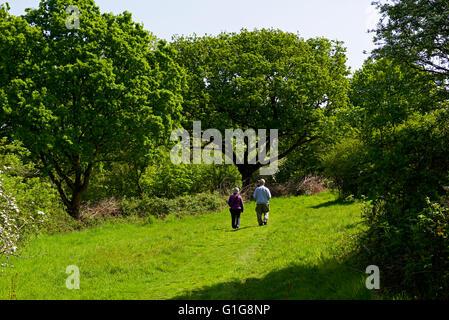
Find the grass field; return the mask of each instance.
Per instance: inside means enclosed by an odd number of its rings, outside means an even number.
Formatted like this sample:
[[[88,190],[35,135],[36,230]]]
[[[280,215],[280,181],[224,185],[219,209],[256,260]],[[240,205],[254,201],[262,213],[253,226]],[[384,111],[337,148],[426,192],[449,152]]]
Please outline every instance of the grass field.
[[[26,255],[46,254],[30,259],[12,258],[13,268],[4,268],[0,275],[0,299],[338,299],[371,299],[371,292],[365,288],[366,275],[349,267],[347,263],[336,257],[347,244],[348,238],[360,229],[360,213],[359,206],[338,201],[332,193],[326,192],[315,196],[272,199],[269,224],[262,227],[258,226],[253,203],[248,203],[242,216],[241,229],[237,231],[232,230],[229,212],[192,216],[179,219],[172,217],[143,225],[123,224],[107,225],[79,232],[38,237],[21,254]],[[70,265],[77,265],[80,271],[80,290],[70,290],[66,289],[66,268]]]

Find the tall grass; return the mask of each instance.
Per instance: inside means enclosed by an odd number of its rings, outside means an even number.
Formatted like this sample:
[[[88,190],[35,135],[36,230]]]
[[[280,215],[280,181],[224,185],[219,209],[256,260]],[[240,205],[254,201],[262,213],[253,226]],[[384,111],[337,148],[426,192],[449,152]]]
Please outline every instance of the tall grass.
[[[106,225],[86,230],[64,234],[41,236],[30,244],[22,255],[43,255],[28,259],[13,258],[14,268],[3,269],[0,273],[0,299],[224,299],[371,299],[371,293],[365,287],[366,275],[349,267],[347,262],[339,256],[351,242],[347,240],[359,230],[360,212],[358,205],[339,202],[331,192],[325,192],[318,195],[272,199],[268,226],[258,227],[254,203],[246,203],[246,211],[242,214],[241,229],[237,231],[232,230],[229,211],[225,210],[219,213],[178,218],[171,214],[164,220],[151,220],[145,225],[125,224]],[[70,265],[78,266],[81,274],[79,290],[67,290],[65,268]]]

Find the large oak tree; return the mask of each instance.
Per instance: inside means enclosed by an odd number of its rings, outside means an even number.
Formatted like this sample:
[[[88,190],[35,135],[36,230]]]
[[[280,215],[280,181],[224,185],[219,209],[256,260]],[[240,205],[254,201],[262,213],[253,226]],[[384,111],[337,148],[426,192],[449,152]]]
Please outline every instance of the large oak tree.
[[[80,218],[80,203],[96,164],[103,161],[117,161],[125,149],[128,155],[143,156],[152,145],[167,142],[167,135],[179,119],[182,99],[180,93],[183,77],[181,68],[173,61],[171,50],[164,42],[160,42],[140,24],[134,23],[130,13],[126,12],[118,15],[102,13],[92,0],[42,0],[38,9],[28,9],[24,17],[11,16],[6,5],[0,8],[0,113],[1,133],[22,141],[31,152],[34,161],[38,162],[56,185],[69,214],[75,218]],[[72,28],[73,18],[66,11],[69,5],[76,5],[79,10],[79,28]]]
[[[216,36],[192,37],[175,37],[172,45],[178,51],[177,60],[187,71],[189,84],[184,93],[183,111],[189,121],[200,120],[203,128],[216,128],[224,135],[226,129],[278,129],[279,139],[279,159],[285,157],[297,148],[306,146],[312,141],[323,137],[326,120],[337,109],[347,107],[348,71],[345,65],[346,59],[344,49],[340,43],[321,38],[305,40],[295,34],[272,29],[249,31],[245,29],[238,33],[223,33]],[[241,164],[237,164],[244,183],[248,182],[253,173],[260,168],[262,164],[250,164],[247,152]],[[192,122],[184,124],[187,129],[192,127]]]

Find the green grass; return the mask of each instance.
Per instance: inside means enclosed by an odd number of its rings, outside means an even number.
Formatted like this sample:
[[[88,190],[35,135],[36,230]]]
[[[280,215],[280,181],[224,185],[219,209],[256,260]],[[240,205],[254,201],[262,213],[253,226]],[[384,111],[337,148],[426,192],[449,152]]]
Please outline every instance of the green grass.
[[[27,255],[46,254],[30,259],[12,258],[13,268],[4,268],[0,275],[0,299],[16,298],[21,299],[369,299],[373,296],[364,286],[366,275],[351,268],[343,260],[335,258],[348,243],[348,238],[360,229],[360,211],[357,204],[349,204],[338,201],[332,193],[326,192],[315,196],[272,199],[269,225],[258,227],[253,203],[248,203],[242,216],[241,230],[232,231],[229,210],[219,213],[185,217],[181,220],[171,216],[165,221],[160,220],[144,225],[126,224],[108,225],[72,233],[42,236],[32,242],[22,254]],[[81,275],[80,290],[68,290],[64,284],[68,275],[64,272],[69,265],[78,265]]]

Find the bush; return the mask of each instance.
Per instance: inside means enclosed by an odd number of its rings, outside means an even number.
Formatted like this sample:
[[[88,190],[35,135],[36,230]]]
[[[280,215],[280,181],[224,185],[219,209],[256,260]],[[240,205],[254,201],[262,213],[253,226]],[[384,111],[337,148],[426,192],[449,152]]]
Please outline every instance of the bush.
[[[28,217],[27,221],[32,220],[26,226],[21,229],[21,244],[34,235],[41,233],[47,233],[66,232],[76,230],[83,228],[83,223],[72,218],[66,212],[59,195],[53,184],[46,179],[38,169],[36,165],[28,160],[29,151],[23,147],[21,143],[17,141],[8,142],[6,137],[0,140],[0,167],[2,183],[2,187],[5,192],[13,197],[22,217]],[[45,222],[41,221],[43,217],[42,213],[45,213]]]
[[[8,259],[10,255],[15,255],[16,251],[23,240],[24,236],[29,229],[35,227],[37,223],[43,222],[45,213],[39,211],[38,214],[43,218],[39,219],[35,219],[30,215],[23,211],[17,206],[15,198],[4,189],[1,176],[0,179],[0,255],[5,255]],[[7,262],[6,264],[2,264],[2,266],[7,266]]]
[[[166,162],[162,162],[161,164],[148,167],[141,179],[142,183],[143,192],[148,195],[165,198],[173,198],[189,194],[195,187],[195,183],[198,179],[199,173],[199,167],[195,165],[187,165],[183,164],[179,165],[172,164],[168,158]]]
[[[366,192],[371,201],[371,207],[364,210],[364,218],[368,228],[367,233],[360,239],[361,257],[364,264],[377,264],[381,269],[385,283],[391,293],[397,293],[403,290],[414,297],[423,298],[449,298],[449,288],[448,283],[449,273],[448,210],[438,203],[445,203],[446,194],[445,187],[449,185],[449,160],[446,154],[449,154],[447,122],[438,122],[438,117],[427,116],[411,119],[397,128],[395,133],[387,137],[375,137],[370,147],[370,169],[365,174],[371,181],[370,188]]]
[[[241,176],[236,167],[229,165],[208,165],[204,164],[198,165],[190,165],[184,164],[176,165],[172,163],[167,158],[166,161],[158,165],[148,167],[141,179],[141,183],[143,192],[154,197],[173,198],[197,193],[212,192],[216,191],[222,188],[223,184],[235,186],[241,184]]]
[[[413,231],[413,245],[415,249],[412,253],[411,261],[406,271],[406,279],[405,284],[410,287],[428,288],[426,292],[420,292],[425,297],[435,297],[441,299],[449,299],[449,209],[427,199],[427,206],[418,216],[418,222]]]
[[[96,202],[113,197],[119,199],[125,197],[140,197],[146,194],[153,197],[168,198],[172,199],[178,197],[197,193],[212,192],[227,188],[241,185],[241,176],[236,167],[232,165],[208,165],[204,164],[196,165],[186,165],[184,164],[176,165],[171,162],[168,154],[163,153],[152,160],[153,164],[139,168],[135,165],[128,163],[118,163],[103,165],[99,165],[96,169],[96,173],[92,178],[89,188],[83,196],[83,200],[91,202]]]
[[[398,206],[393,206],[384,201],[372,201],[364,205],[363,215],[369,227],[367,233],[361,237],[359,242],[361,255],[358,257],[366,263],[378,265],[382,273],[387,293],[394,294],[405,292],[410,296],[422,299],[449,299],[449,209],[440,204],[427,199],[427,205],[421,211],[411,210],[398,210]]]
[[[55,190],[43,179],[37,176],[38,172],[35,168],[34,164],[23,160],[30,153],[16,141],[8,143],[6,137],[0,140],[0,254],[8,256],[15,254],[19,247],[25,243],[32,235],[45,231],[50,222],[51,212],[56,209],[61,209],[58,196]]]
[[[325,178],[310,175],[298,180],[290,180],[284,183],[277,183],[268,181],[266,185],[270,190],[272,197],[283,197],[305,195],[314,195],[324,191],[328,190],[329,181]],[[253,200],[253,195],[254,191],[258,186],[257,182],[246,186],[241,189],[240,193],[244,199]]]
[[[89,187],[83,195],[83,201],[90,202],[95,202],[113,197],[116,198],[121,198],[125,196],[131,197],[140,195],[139,174],[140,172],[136,168],[131,166],[127,163],[117,163],[108,163],[104,164],[98,163],[90,180]]]
[[[323,139],[319,139],[308,143],[306,146],[298,147],[286,157],[279,160],[279,169],[274,176],[274,181],[282,184],[300,180],[309,175],[316,176],[322,175],[323,169],[321,162],[317,160],[326,148],[326,143],[331,143],[328,141],[323,141]]]
[[[367,151],[364,145],[360,140],[352,138],[347,138],[338,143],[328,152],[323,155],[321,159],[324,170],[324,175],[330,178],[344,197],[352,194],[355,195],[360,195],[363,193],[362,188],[363,186],[362,175],[367,166]]]
[[[125,215],[136,215],[140,217],[145,217],[154,216],[158,218],[165,218],[169,215],[173,215],[178,217],[221,211],[226,204],[226,199],[217,194],[200,193],[202,194],[199,194],[180,197],[172,199],[153,197],[146,195],[142,198],[124,198],[121,203],[124,216]]]

